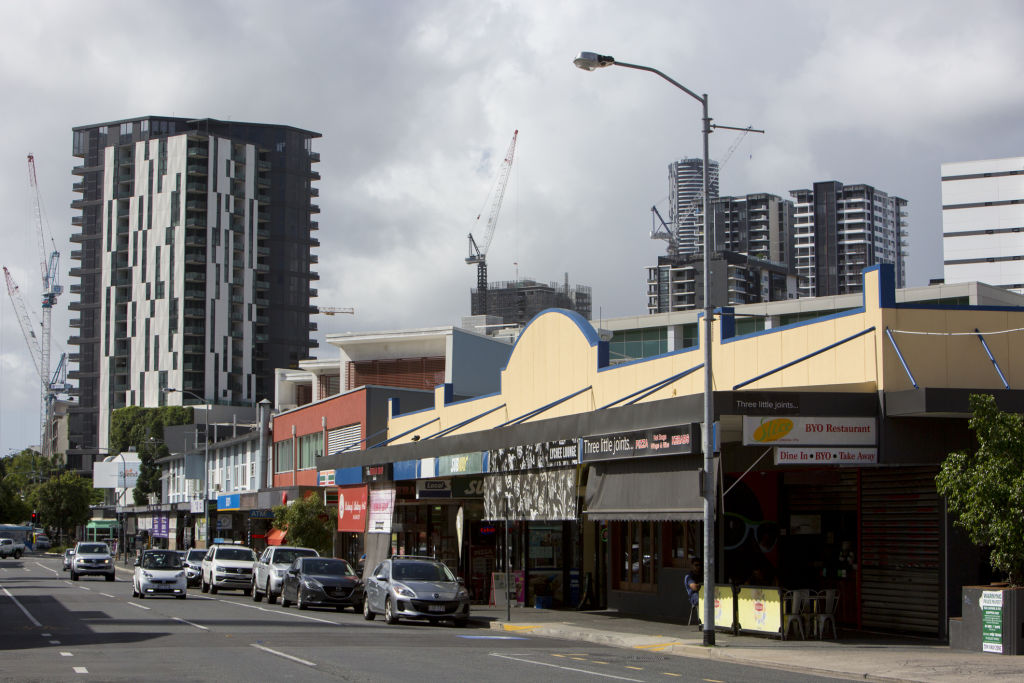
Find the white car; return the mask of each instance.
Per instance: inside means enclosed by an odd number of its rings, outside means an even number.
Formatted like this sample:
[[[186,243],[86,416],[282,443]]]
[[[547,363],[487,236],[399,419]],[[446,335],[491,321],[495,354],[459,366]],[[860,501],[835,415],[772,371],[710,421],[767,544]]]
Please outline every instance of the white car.
[[[179,554],[172,550],[145,550],[135,564],[133,580],[133,597],[145,598],[155,595],[172,595],[179,599],[185,599],[187,595],[187,582],[184,568]]]
[[[284,576],[294,560],[300,557],[319,557],[319,553],[315,549],[308,548],[285,546],[269,546],[262,554],[254,567],[252,592],[253,600],[259,602],[264,594],[269,604],[273,604],[281,593]]]
[[[95,575],[101,575],[108,581],[115,581],[115,574],[114,561],[109,548],[105,543],[95,542],[78,542],[75,547],[70,571],[70,577],[72,581],[78,581],[80,576]]]
[[[239,545],[212,545],[201,563],[201,592],[215,594],[222,589],[241,590],[247,596],[251,595],[252,588],[253,568],[256,558],[254,551],[247,547]]]

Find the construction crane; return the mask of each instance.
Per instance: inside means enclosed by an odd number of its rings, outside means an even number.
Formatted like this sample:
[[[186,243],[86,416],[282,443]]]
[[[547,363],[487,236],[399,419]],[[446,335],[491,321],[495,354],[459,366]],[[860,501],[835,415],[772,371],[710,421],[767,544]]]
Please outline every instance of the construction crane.
[[[64,288],[59,283],[59,254],[49,230],[37,177],[34,154],[27,154],[29,187],[31,195],[35,231],[39,247],[42,284],[42,320],[38,337],[35,333],[17,285],[6,268],[4,268],[9,293],[13,302],[40,379],[41,394],[40,407],[40,447],[44,456],[50,456],[51,444],[48,438],[50,418],[48,414],[54,398],[50,373],[51,333],[52,310]]]
[[[350,314],[354,315],[354,308],[318,307],[318,312],[327,315],[332,316],[338,314]]]
[[[500,211],[513,160],[519,130],[515,130],[512,139],[502,163],[498,178],[488,197],[493,197],[486,225],[486,230],[481,246],[475,241],[472,232],[468,236],[468,244],[469,254],[465,260],[468,265],[477,265],[477,299],[475,309],[479,314],[487,314],[487,297],[488,281],[486,261],[486,256],[494,236],[498,215]],[[478,223],[483,213],[482,209],[475,219]],[[485,208],[487,203],[485,199]]]

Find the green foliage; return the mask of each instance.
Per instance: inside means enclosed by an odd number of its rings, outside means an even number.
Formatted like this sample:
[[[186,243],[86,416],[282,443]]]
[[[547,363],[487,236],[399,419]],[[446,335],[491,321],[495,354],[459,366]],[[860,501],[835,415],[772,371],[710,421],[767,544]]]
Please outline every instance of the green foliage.
[[[131,406],[114,410],[111,415],[109,442],[111,454],[117,454],[133,448],[139,453],[140,467],[138,482],[133,492],[134,501],[138,506],[148,503],[148,493],[160,493],[160,470],[154,461],[169,454],[169,450],[163,442],[163,431],[166,426],[189,424],[193,423],[193,409],[189,407],[168,406],[157,408],[146,408]]]
[[[1006,574],[1011,585],[1020,585],[1024,577],[1024,415],[1000,412],[992,395],[971,395],[970,403],[972,415],[969,424],[980,446],[975,453],[956,452],[948,455],[936,479],[938,493],[946,497],[949,510],[956,515],[956,524],[966,530],[973,543],[991,547],[990,562],[993,568]]]
[[[316,549],[322,555],[331,555],[333,531],[332,519],[319,495],[313,494],[286,506],[273,507],[274,519],[272,524],[274,528],[286,531],[285,539],[288,544]]]
[[[0,477],[0,523],[19,524],[26,520],[30,517],[31,509],[28,503],[19,495],[10,483]]]
[[[59,473],[60,467],[56,458],[47,459],[33,449],[25,449],[16,454],[0,460],[0,522],[20,524],[30,519],[33,493],[40,485]]]
[[[65,472],[42,484],[33,491],[31,503],[39,514],[41,524],[45,527],[53,527],[69,533],[76,527],[87,523],[91,517],[90,502],[93,490],[90,481],[72,472]]]

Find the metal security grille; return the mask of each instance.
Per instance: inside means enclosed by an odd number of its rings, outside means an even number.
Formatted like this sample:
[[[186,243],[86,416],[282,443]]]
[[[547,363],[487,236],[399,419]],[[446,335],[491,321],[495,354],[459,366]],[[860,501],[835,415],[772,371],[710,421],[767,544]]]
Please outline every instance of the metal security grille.
[[[861,569],[862,623],[865,628],[940,636],[942,632],[940,620],[941,604],[942,509],[935,485],[936,467],[862,470],[861,493],[862,526]]]
[[[327,436],[327,448],[326,453],[332,455],[340,451],[347,449],[354,451],[359,449],[359,444],[361,440],[361,425],[357,423],[352,425],[336,428],[328,431]]]

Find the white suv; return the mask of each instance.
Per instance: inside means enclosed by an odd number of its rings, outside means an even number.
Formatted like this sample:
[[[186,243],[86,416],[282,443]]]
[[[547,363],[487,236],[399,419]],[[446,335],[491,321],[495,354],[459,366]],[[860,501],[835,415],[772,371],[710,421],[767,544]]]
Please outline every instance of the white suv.
[[[115,575],[114,560],[107,545],[101,542],[79,542],[75,547],[70,566],[70,577],[72,581],[77,581],[81,576],[92,575],[103,575],[107,581],[115,581]]]
[[[256,558],[254,551],[247,547],[238,545],[212,545],[201,563],[201,589],[203,593],[209,592],[215,594],[221,589],[240,590],[247,596],[251,594],[253,568]]]
[[[269,604],[274,604],[280,594],[284,576],[293,561],[299,557],[319,557],[319,553],[315,549],[308,548],[285,546],[270,546],[261,555],[254,568],[252,590],[252,598],[258,603],[265,594]]]

